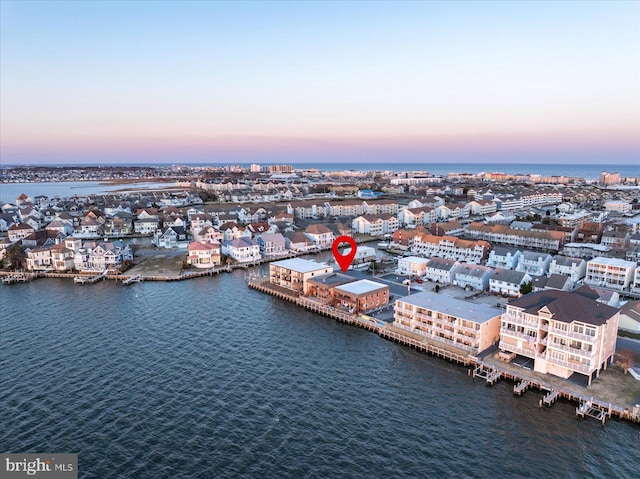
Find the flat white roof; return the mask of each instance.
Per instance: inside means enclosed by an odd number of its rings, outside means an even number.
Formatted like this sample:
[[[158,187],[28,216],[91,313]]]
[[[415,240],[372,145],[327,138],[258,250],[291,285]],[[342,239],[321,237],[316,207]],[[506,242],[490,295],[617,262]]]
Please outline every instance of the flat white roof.
[[[596,264],[612,266],[616,266],[626,268],[631,268],[629,267],[636,268],[637,263],[630,261],[614,258],[596,257],[589,261],[588,260],[588,264]]]
[[[398,299],[397,301],[421,307],[478,323],[483,323],[497,316],[501,315],[502,311],[484,304],[478,304],[456,299],[441,293],[420,292],[409,296]]]
[[[368,280],[365,279],[339,286],[333,289],[339,290],[353,294],[359,295],[364,294],[378,290],[382,288],[387,287],[387,285]]]
[[[429,259],[415,256],[411,256],[399,259],[399,261],[414,263],[424,264],[428,263]]]
[[[275,262],[270,264],[300,273],[307,273],[325,269],[330,267],[333,272],[333,268],[326,263],[321,263],[309,260],[302,259],[298,258],[289,259]]]

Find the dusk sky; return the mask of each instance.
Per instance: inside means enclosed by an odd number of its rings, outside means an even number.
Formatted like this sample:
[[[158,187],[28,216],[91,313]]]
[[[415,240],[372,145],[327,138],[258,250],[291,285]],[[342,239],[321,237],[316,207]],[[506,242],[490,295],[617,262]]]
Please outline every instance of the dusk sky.
[[[367,162],[542,162],[631,164],[640,162],[640,3],[635,1],[461,2],[238,2],[0,1],[0,160],[1,164],[260,162],[362,161]]]

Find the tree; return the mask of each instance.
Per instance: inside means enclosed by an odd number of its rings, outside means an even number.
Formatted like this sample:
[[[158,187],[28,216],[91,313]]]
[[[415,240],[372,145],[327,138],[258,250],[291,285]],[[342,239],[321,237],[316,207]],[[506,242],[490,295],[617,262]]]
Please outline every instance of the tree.
[[[629,369],[633,368],[638,362],[638,355],[634,350],[627,348],[623,348],[614,355],[617,357],[617,364],[623,368],[625,376],[627,374]]]
[[[533,286],[531,281],[523,283],[522,283],[519,290],[522,295],[525,295],[531,293],[533,290]]]
[[[22,267],[24,261],[26,256],[24,250],[17,244],[13,244],[5,250],[4,264],[8,269],[12,269],[14,270]]]
[[[440,285],[436,284],[434,288],[435,293],[438,293],[440,290]]]

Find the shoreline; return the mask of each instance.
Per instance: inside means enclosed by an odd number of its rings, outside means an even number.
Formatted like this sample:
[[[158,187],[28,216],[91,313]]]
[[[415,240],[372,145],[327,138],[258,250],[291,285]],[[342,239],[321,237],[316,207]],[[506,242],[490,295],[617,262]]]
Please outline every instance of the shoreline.
[[[469,376],[485,379],[488,387],[503,379],[514,381],[514,396],[519,396],[529,389],[535,389],[546,394],[539,402],[539,407],[545,405],[550,408],[560,397],[576,405],[576,415],[583,418],[590,417],[597,419],[604,425],[607,419],[620,419],[636,424],[640,423],[640,408],[637,404],[631,408],[612,403],[578,391],[578,386],[562,379],[546,375],[542,380],[532,371],[526,373],[524,369],[501,361],[493,357],[491,348],[476,355],[465,354],[460,350],[454,350],[427,338],[412,337],[404,331],[394,327],[392,323],[385,323],[371,318],[365,314],[350,314],[329,306],[320,304],[308,298],[302,297],[291,291],[287,292],[263,280],[257,279],[249,279],[247,287],[293,303],[312,312],[334,319],[339,322],[362,328],[378,335],[382,338],[410,347],[419,351],[467,367]]]

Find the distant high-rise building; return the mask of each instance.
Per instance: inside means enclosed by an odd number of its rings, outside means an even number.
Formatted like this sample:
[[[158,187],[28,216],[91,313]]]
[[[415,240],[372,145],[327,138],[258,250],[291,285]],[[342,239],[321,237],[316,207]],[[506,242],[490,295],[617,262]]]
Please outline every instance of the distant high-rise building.
[[[269,172],[273,173],[276,172],[284,173],[288,173],[293,171],[293,166],[291,165],[270,165],[268,168]]]
[[[617,173],[611,173],[603,171],[601,174],[600,183],[602,185],[613,185],[620,184],[621,180],[620,179],[620,174],[616,172]]]
[[[261,165],[257,164],[251,164],[250,171],[253,173],[259,173],[263,170],[262,169]]]

